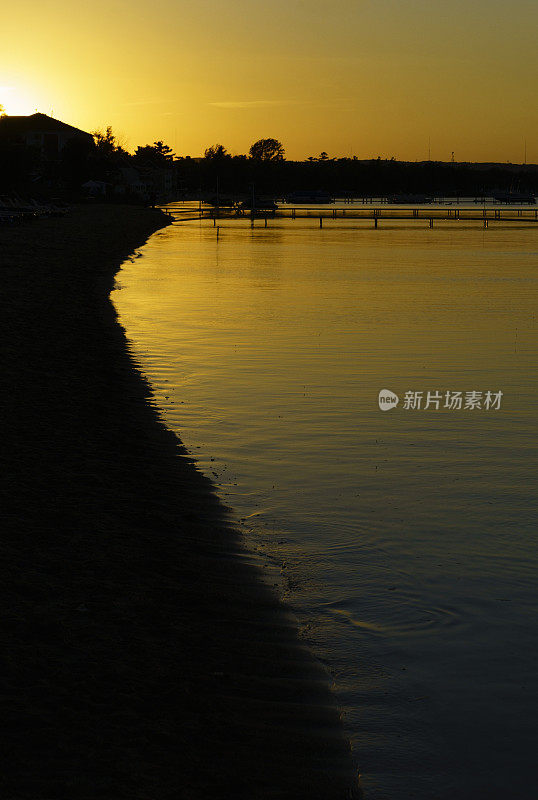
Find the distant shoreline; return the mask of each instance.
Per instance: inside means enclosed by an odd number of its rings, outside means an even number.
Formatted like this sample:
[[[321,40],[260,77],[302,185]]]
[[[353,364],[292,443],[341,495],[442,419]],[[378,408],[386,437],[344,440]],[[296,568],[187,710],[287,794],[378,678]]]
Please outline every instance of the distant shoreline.
[[[352,761],[325,673],[299,641],[295,625],[251,565],[212,488],[150,405],[150,388],[138,372],[109,296],[120,263],[169,221],[159,210],[114,206],[75,206],[69,216],[0,230],[4,363],[9,386],[0,397],[1,412],[5,422],[2,500],[4,558],[3,579],[7,592],[5,631],[5,724],[10,740],[0,782],[5,797],[154,800],[233,797],[327,800],[357,796]]]

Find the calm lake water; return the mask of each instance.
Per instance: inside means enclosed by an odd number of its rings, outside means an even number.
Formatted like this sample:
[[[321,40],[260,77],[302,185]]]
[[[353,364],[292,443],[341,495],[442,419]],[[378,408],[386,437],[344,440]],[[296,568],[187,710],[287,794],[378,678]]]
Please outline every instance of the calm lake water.
[[[386,223],[376,232],[369,224],[326,220],[322,231],[315,220],[271,220],[268,225],[221,220],[219,240],[210,221],[183,222],[156,234],[123,269],[113,298],[137,359],[151,382],[165,420],[179,435],[237,517],[251,546],[279,577],[280,589],[299,617],[302,633],[331,673],[362,777],[366,800],[536,798],[538,616],[536,595],[537,305],[538,228],[451,222],[439,225]],[[446,392],[482,392],[482,409],[444,409]],[[392,390],[401,400],[395,409],[382,412],[377,404],[380,389]],[[421,409],[405,408],[406,392],[424,392]],[[487,392],[503,392],[499,409],[483,407]],[[440,392],[441,402],[424,409],[427,392]]]

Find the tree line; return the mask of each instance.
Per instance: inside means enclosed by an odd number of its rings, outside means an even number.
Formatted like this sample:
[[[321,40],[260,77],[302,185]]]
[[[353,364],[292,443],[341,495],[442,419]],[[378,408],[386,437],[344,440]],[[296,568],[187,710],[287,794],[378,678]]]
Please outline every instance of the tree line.
[[[192,194],[202,192],[210,195],[218,193],[221,200],[250,194],[254,187],[257,194],[281,195],[298,190],[321,190],[342,196],[385,196],[397,193],[411,193],[456,196],[476,196],[489,194],[494,190],[534,192],[538,189],[538,168],[530,165],[454,163],[446,162],[401,162],[393,158],[360,160],[356,157],[331,158],[326,151],[301,161],[286,160],[285,148],[279,140],[274,138],[263,138],[253,143],[247,154],[231,155],[223,144],[217,143],[205,148],[203,159],[176,155],[169,146],[160,141],[136,149],[132,158],[134,164],[143,160],[178,169],[185,192]],[[103,145],[96,131],[96,145],[98,152]],[[114,136],[108,128],[107,135]]]
[[[45,163],[40,155],[31,149],[0,144],[0,179],[4,187],[32,184],[38,172],[47,184],[65,187],[69,191],[76,192],[85,181],[92,180],[114,183],[123,168],[135,168],[142,175],[161,170],[173,170],[184,194],[218,194],[221,199],[250,195],[254,188],[257,194],[282,195],[299,190],[321,190],[338,196],[375,197],[398,193],[464,196],[488,194],[495,190],[536,192],[538,169],[533,165],[471,164],[455,164],[444,162],[402,162],[391,159],[332,158],[324,151],[303,161],[287,161],[284,145],[276,138],[262,138],[253,143],[247,154],[231,155],[223,144],[217,143],[207,147],[202,158],[179,156],[162,140],[139,146],[130,154],[110,126],[92,133],[93,141],[74,139],[67,143],[57,161]]]

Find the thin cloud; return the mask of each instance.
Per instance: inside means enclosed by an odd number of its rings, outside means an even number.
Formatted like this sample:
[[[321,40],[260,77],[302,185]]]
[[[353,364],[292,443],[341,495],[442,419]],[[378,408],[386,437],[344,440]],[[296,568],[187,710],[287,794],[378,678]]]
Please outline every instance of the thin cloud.
[[[125,102],[121,105],[130,107],[133,106],[143,106],[153,104],[158,104],[162,103],[167,102],[164,98],[147,98],[145,99],[140,99],[132,101]]]
[[[245,109],[261,107],[295,104],[295,101],[271,100],[252,100],[250,101],[221,101],[208,103],[209,105],[220,108],[235,109]]]

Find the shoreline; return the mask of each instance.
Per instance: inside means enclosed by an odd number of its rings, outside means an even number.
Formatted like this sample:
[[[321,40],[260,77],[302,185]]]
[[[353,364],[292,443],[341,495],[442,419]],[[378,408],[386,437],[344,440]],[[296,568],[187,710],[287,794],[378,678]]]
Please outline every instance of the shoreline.
[[[8,524],[4,533],[4,571],[7,594],[6,647],[7,764],[0,779],[5,798],[135,799],[271,798],[335,800],[359,796],[351,756],[325,672],[300,640],[294,622],[248,558],[248,553],[208,479],[204,477],[152,405],[150,386],[138,371],[109,295],[122,262],[169,221],[160,211],[120,206],[75,206],[68,218],[39,220],[30,225],[0,230],[0,261],[4,290],[2,298],[8,389],[0,397],[6,428],[2,504]]]

